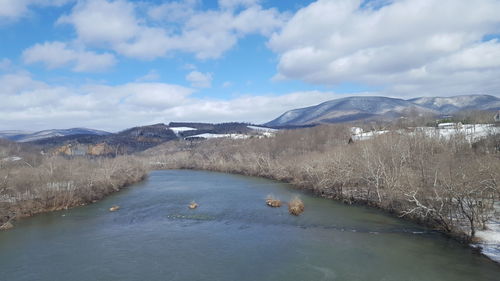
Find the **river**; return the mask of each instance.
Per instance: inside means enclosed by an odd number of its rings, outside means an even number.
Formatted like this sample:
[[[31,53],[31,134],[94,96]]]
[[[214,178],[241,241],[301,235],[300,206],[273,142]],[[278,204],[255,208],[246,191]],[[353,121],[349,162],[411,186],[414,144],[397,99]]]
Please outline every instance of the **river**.
[[[422,281],[500,280],[500,266],[494,263],[465,246],[438,233],[369,208],[345,205],[334,201],[315,197],[294,189],[288,185],[264,179],[203,171],[173,170],[152,172],[148,179],[92,205],[39,215],[18,221],[14,230],[0,232],[0,281],[31,280],[190,280],[287,280],[347,280]],[[289,215],[286,207],[272,208],[266,206],[265,199],[269,193],[285,201],[298,194],[305,203],[305,212],[299,217]],[[192,211],[187,206],[193,199],[200,205]],[[107,210],[113,205],[120,205],[120,209],[114,213]]]

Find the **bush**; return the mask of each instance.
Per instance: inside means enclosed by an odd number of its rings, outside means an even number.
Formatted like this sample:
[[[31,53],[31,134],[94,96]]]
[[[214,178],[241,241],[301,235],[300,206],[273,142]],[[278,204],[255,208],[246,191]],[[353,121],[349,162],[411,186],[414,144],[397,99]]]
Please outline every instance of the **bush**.
[[[288,210],[290,214],[297,216],[304,212],[304,204],[300,198],[296,197],[294,197],[288,204]]]

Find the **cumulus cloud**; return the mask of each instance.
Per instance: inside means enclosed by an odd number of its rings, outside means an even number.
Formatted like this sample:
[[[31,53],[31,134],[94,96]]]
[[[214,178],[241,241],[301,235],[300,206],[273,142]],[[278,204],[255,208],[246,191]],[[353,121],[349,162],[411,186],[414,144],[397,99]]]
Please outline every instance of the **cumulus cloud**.
[[[27,14],[31,6],[61,6],[67,3],[75,1],[73,0],[0,0],[0,19],[14,20]]]
[[[211,86],[212,78],[212,74],[210,73],[204,73],[197,71],[192,71],[186,76],[186,80],[191,83],[192,88],[193,87],[202,88],[210,88]]]
[[[193,97],[194,89],[171,84],[138,82],[111,86],[103,84],[92,84],[72,87],[54,85],[34,79],[29,72],[17,72],[0,75],[0,83],[2,87],[0,94],[0,112],[0,123],[10,125],[1,129],[12,129],[39,130],[49,128],[87,127],[115,131],[134,126],[161,122],[180,121],[220,122],[233,121],[246,121],[260,123],[273,119],[285,111],[293,108],[316,104],[320,102],[334,98],[335,94],[315,91],[293,93],[282,95],[249,95],[237,97],[230,100],[202,99]]]
[[[273,35],[268,43],[269,47],[279,55],[278,71],[277,78],[297,79],[316,84],[333,85],[345,82],[357,82],[384,87],[387,93],[409,95],[436,94],[454,94],[458,87],[449,87],[456,84],[461,86],[460,94],[470,90],[479,91],[494,88],[500,89],[500,84],[494,77],[500,75],[499,57],[500,44],[497,40],[483,41],[486,35],[497,33],[500,25],[500,2],[495,0],[420,0],[378,1],[374,4],[364,5],[362,1],[346,0],[318,0],[297,12],[286,24],[283,29]]]
[[[126,1],[115,1],[109,2],[105,0],[91,0],[87,1],[80,1],[73,9],[71,14],[60,17],[57,23],[65,23],[72,24],[75,28],[80,40],[89,43],[110,43],[121,42],[129,40],[136,36],[141,29],[139,25],[139,21],[135,15],[135,5]]]
[[[73,70],[78,72],[97,71],[107,69],[115,64],[116,62],[114,55],[108,53],[98,54],[94,52],[81,49],[73,49],[65,43],[55,41],[57,42],[46,42],[42,44],[37,44],[27,49],[23,53],[24,62],[28,64],[37,63],[43,63],[50,69],[52,69],[67,66],[71,66]]]
[[[226,51],[233,47],[240,38],[248,34],[260,34],[268,36],[284,24],[285,17],[276,9],[265,9],[260,6],[257,1],[233,0],[220,1],[220,9],[212,10],[201,10],[200,2],[195,0],[187,0],[150,6],[146,17],[140,15],[138,4],[130,1],[120,0],[86,0],[78,3],[72,10],[70,14],[62,16],[57,22],[61,24],[70,24],[74,26],[79,41],[92,46],[107,47],[125,56],[144,59],[152,59],[170,54],[177,51],[195,54],[200,59],[218,58]],[[244,7],[240,9],[234,9],[228,7]]]

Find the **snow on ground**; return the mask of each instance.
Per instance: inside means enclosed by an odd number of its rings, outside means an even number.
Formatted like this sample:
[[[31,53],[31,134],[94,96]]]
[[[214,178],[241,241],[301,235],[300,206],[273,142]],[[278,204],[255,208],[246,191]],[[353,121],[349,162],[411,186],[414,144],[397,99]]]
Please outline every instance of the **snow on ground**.
[[[268,127],[252,126],[247,126],[248,128],[253,130],[265,132],[274,133],[278,131],[277,129],[267,128]]]
[[[188,127],[170,127],[169,129],[173,131],[178,137],[181,132],[196,130],[197,130],[196,128]]]
[[[380,131],[373,131],[361,133],[355,134],[352,135],[352,139],[357,141],[358,140],[367,140],[372,138],[377,135],[381,135],[390,132],[386,130],[382,130]]]
[[[465,138],[470,140],[471,142],[476,141],[487,136],[500,133],[500,127],[496,127],[492,124],[464,124],[466,125],[457,126],[454,128],[447,127],[445,128],[423,127],[416,128],[417,130],[425,133],[430,136],[435,136],[443,138],[449,138],[455,135],[463,135]]]
[[[456,135],[462,135],[471,142],[477,141],[481,139],[490,135],[500,134],[500,127],[496,127],[492,124],[467,124],[465,125],[457,125],[441,126],[440,128],[432,127],[419,127],[415,128],[415,132],[421,132],[430,137],[449,138]],[[388,133],[390,131],[386,130],[365,132],[356,127],[351,128],[352,136],[353,140],[365,140],[370,139],[377,135]],[[398,132],[403,132],[402,130]]]
[[[195,138],[214,139],[212,138],[223,138],[240,139],[244,139],[249,138],[249,136],[244,134],[221,134],[203,133],[205,134],[200,134],[191,136],[186,138],[186,139]]]
[[[487,225],[487,230],[483,230],[477,231],[476,236],[481,241],[472,246],[481,248],[481,252],[493,260],[500,262],[500,202],[495,203],[495,209],[496,211],[493,218]]]
[[[181,132],[194,130],[198,130],[196,128],[188,127],[172,127],[168,128],[170,129],[176,133]]]
[[[2,161],[9,162],[13,162],[22,160],[22,158],[17,156],[10,156],[12,157],[3,158]]]

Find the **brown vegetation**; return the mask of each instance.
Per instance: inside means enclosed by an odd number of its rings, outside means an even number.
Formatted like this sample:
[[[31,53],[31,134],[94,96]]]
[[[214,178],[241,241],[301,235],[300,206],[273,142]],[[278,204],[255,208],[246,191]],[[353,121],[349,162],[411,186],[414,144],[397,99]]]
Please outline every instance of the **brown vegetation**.
[[[26,149],[22,148],[17,144],[2,142],[0,146],[0,160],[13,155],[21,156],[23,160],[15,161],[0,161],[0,225],[10,220],[32,215],[42,212],[64,209],[94,202],[113,192],[117,191],[126,186],[137,182],[145,178],[147,171],[143,163],[131,157],[103,158],[92,159],[88,158],[67,158],[56,156],[44,156],[37,153],[26,153]]]
[[[340,200],[347,203],[363,203],[383,209],[439,229],[451,235],[467,239],[474,237],[476,229],[485,227],[485,223],[491,216],[494,203],[499,200],[500,163],[498,151],[487,141],[472,146],[462,135],[448,139],[431,138],[417,132],[409,133],[390,133],[378,136],[374,139],[347,144],[350,135],[348,126],[333,125],[281,132],[274,138],[238,140],[211,140],[197,143],[178,142],[151,152],[156,168],[181,168],[210,170],[264,177],[291,183],[300,188],[309,189],[321,196]]]
[[[0,225],[0,230],[6,230],[10,229],[14,227],[12,223],[9,221],[5,222],[5,223]]]
[[[110,210],[108,211],[112,212],[116,211],[120,209],[120,206],[116,205],[114,205],[108,209]]]
[[[193,203],[192,201],[188,207],[190,209],[195,209],[199,206],[198,205],[194,200]]]
[[[296,197],[294,197],[288,204],[288,210],[290,214],[297,216],[304,212],[304,204],[300,198]]]
[[[268,195],[266,199],[266,204],[271,207],[278,208],[276,207],[281,207],[281,202],[280,200],[275,198],[271,195]]]

